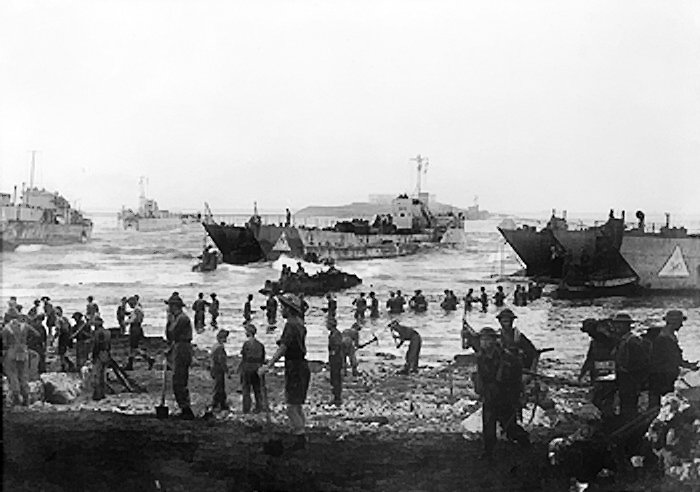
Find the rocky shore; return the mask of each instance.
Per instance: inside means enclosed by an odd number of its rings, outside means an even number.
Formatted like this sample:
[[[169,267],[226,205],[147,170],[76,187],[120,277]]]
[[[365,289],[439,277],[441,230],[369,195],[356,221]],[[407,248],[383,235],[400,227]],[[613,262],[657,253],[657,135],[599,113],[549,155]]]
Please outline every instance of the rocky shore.
[[[190,388],[197,421],[185,422],[173,418],[163,421],[155,418],[155,407],[160,401],[162,364],[148,371],[143,363],[128,378],[141,392],[128,394],[110,373],[110,385],[119,392],[95,403],[90,398],[89,383],[76,374],[72,378],[81,393],[69,403],[55,404],[38,399],[27,408],[6,409],[3,415],[5,472],[2,481],[7,490],[443,490],[569,490],[574,482],[570,467],[551,466],[548,444],[556,437],[566,437],[596,421],[597,412],[586,400],[586,389],[549,381],[538,402],[548,409],[526,407],[522,416],[534,444],[526,450],[502,439],[494,462],[478,461],[481,450],[479,404],[471,383],[472,359],[463,356],[453,363],[424,368],[414,377],[396,375],[402,361],[380,352],[374,358],[377,362],[362,364],[362,376],[346,378],[343,393],[344,404],[340,409],[327,404],[331,395],[327,369],[321,361],[311,362],[312,378],[306,408],[309,431],[308,449],[274,457],[264,454],[262,444],[271,436],[291,445],[283,403],[283,378],[281,366],[267,377],[272,413],[272,429],[266,427],[264,414],[242,415],[237,374],[226,381],[232,411],[205,415],[211,396],[212,382],[207,371],[208,353],[198,349],[190,375]],[[675,477],[632,467],[593,479],[587,490],[676,490],[693,483],[689,478]],[[162,341],[149,339],[150,350],[161,353],[165,346]],[[166,399],[171,415],[177,413],[169,384]],[[239,360],[230,356],[229,367],[236,368]]]

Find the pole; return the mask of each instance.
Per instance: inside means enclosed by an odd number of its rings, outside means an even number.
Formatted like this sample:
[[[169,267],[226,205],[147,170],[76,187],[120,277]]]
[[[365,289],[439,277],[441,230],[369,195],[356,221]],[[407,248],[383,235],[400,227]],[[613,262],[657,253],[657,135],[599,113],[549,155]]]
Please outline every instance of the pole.
[[[32,154],[30,172],[30,188],[31,190],[34,186],[35,164],[35,158],[37,151],[32,149],[31,154]]]

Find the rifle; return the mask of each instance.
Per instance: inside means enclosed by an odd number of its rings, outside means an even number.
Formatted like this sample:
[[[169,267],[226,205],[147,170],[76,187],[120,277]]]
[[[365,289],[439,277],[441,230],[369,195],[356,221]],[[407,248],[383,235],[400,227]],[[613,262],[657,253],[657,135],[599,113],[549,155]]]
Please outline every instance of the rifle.
[[[530,376],[548,381],[561,383],[562,384],[578,387],[584,387],[585,385],[577,381],[569,380],[565,378],[555,376],[551,376],[542,374],[532,371],[523,368],[523,373]]]

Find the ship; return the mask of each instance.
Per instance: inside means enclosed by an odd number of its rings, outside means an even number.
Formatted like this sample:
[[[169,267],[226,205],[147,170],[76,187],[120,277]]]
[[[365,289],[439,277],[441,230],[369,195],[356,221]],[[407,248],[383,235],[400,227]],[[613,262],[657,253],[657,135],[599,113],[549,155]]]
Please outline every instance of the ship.
[[[620,254],[628,265],[639,277],[638,286],[644,292],[700,293],[700,234],[689,234],[685,227],[670,227],[670,214],[666,213],[666,224],[658,230],[647,231],[643,212],[637,211],[636,216],[639,221],[637,227],[625,231],[620,248]]]
[[[526,225],[516,228],[507,227],[503,224],[497,228],[506,241],[526,266],[526,276],[535,277],[557,279],[561,278],[565,251],[554,235],[554,231],[568,231],[565,211],[562,217],[556,217],[556,210],[553,210],[550,218],[545,227],[539,230],[535,227]]]
[[[21,245],[36,244],[54,246],[87,242],[91,237],[93,225],[92,221],[84,216],[79,210],[72,208],[68,200],[57,192],[52,192],[34,187],[32,178],[29,188],[24,189],[18,202],[16,188],[12,195],[4,193],[0,194],[0,232],[2,251],[12,251]]]
[[[411,197],[406,194],[400,195],[392,201],[392,213],[377,216],[373,222],[363,219],[340,221],[327,228],[296,226],[289,219],[283,224],[263,224],[257,209],[243,226],[214,223],[208,210],[202,224],[211,239],[222,254],[224,263],[243,264],[259,261],[274,261],[283,255],[312,262],[390,258],[414,254],[427,247],[439,244],[450,229],[463,229],[463,217],[454,214],[442,215],[433,215],[427,205],[428,193],[421,193],[419,197]]]
[[[557,217],[554,210],[548,224],[540,230],[526,226],[516,229],[499,227],[499,231],[526,265],[526,275],[559,284],[558,291],[560,297],[596,296],[606,292],[623,292],[627,289],[635,289],[639,277],[623,258],[620,251],[625,229],[624,211],[621,218],[615,218],[612,209],[605,224],[573,230],[568,227],[565,211],[562,217]]]
[[[187,224],[198,223],[203,219],[201,213],[187,214],[189,213],[177,213],[159,209],[157,202],[153,199],[147,198],[145,189],[146,183],[146,179],[142,176],[139,181],[140,190],[139,201],[139,206],[137,211],[123,207],[118,214],[118,220],[124,230],[132,230],[145,232],[171,230]]]

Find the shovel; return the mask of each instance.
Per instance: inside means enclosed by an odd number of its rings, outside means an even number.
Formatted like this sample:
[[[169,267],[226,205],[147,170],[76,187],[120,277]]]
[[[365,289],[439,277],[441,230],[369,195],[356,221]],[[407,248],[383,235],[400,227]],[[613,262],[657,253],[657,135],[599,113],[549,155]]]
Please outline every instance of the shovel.
[[[165,395],[167,379],[167,358],[164,358],[163,363],[163,383],[162,390],[161,401],[160,405],[156,407],[156,417],[159,419],[167,419],[169,415],[169,409],[167,405],[165,405]]]
[[[272,435],[272,424],[271,420],[269,400],[264,376],[261,376],[261,383],[264,401],[266,416],[266,423],[265,440],[263,443],[263,450],[264,454],[274,457],[278,457],[282,455],[284,450],[283,444],[280,439],[274,439]]]

